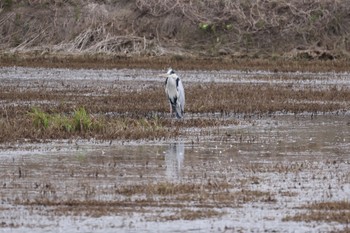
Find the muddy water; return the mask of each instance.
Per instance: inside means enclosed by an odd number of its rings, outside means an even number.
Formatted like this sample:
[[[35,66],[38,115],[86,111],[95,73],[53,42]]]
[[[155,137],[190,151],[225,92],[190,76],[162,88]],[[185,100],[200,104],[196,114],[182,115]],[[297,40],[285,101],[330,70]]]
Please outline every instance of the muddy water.
[[[238,125],[213,129],[208,129],[210,136],[190,139],[181,139],[168,142],[154,142],[150,143],[134,142],[125,143],[117,142],[108,143],[80,141],[66,142],[54,142],[46,144],[15,145],[0,152],[0,192],[1,196],[0,217],[0,232],[46,232],[50,231],[87,232],[188,232],[193,231],[200,232],[275,231],[280,232],[329,231],[343,229],[346,225],[331,221],[311,222],[284,221],[285,217],[307,212],[303,206],[309,203],[348,200],[350,191],[350,152],[349,117],[332,115],[313,117],[307,114],[296,116],[281,116],[243,121]],[[193,186],[198,185],[199,189],[186,191],[188,184]]]
[[[138,142],[108,141],[104,142],[75,139],[33,144],[12,142],[0,145],[0,232],[175,232],[244,232],[248,231],[261,232],[266,231],[284,232],[337,231],[347,226],[336,219],[322,219],[318,221],[292,221],[287,218],[310,212],[305,205],[321,202],[348,201],[350,190],[350,117],[347,111],[339,113],[327,113],[317,116],[307,113],[292,115],[274,113],[261,118],[245,118],[238,115],[228,117],[235,118],[238,124],[208,128],[188,128],[186,136],[168,141]],[[161,70],[83,70],[27,68],[10,67],[0,69],[0,85],[8,90],[85,90],[90,95],[105,95],[119,88],[125,91],[151,88],[154,84],[159,86],[165,81],[157,76]],[[199,83],[266,83],[288,87],[298,90],[308,87],[316,90],[350,88],[349,73],[290,73],[223,71],[189,71],[185,73],[179,72],[187,86]],[[33,103],[23,100],[15,102],[0,100],[2,105],[29,105]],[[194,117],[212,117],[207,114],[199,114]],[[341,103],[345,110],[348,103]]]
[[[73,70],[71,69],[56,69],[34,68],[12,67],[0,67],[0,79],[3,85],[11,87],[31,89],[50,88],[57,90],[69,87],[75,87],[86,88],[91,86],[95,87],[97,86],[102,89],[113,86],[129,89],[137,87],[146,88],[155,82],[164,82],[164,78],[157,76],[161,73],[167,72],[164,70],[138,69],[122,69],[102,70],[80,69]],[[293,87],[298,87],[311,86],[316,88],[341,87],[345,88],[350,86],[349,78],[350,74],[346,72],[342,73],[332,73],[334,72],[325,73],[291,72],[291,73],[280,72],[260,71],[245,72],[234,70],[204,71],[180,71],[176,71],[181,77],[184,83],[252,83],[269,83],[275,85],[279,84],[288,85],[293,85]]]

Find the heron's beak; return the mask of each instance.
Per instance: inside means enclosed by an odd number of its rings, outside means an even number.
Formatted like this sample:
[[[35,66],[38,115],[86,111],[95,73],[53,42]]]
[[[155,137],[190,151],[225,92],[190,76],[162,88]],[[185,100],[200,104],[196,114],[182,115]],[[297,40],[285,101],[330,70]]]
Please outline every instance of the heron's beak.
[[[162,77],[168,77],[168,74],[164,73],[166,74],[160,74],[157,76]]]

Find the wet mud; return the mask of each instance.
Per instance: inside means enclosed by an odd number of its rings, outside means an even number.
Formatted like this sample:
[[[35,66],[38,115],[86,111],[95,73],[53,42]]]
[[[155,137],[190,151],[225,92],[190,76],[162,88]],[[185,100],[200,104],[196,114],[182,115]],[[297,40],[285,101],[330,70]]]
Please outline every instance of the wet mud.
[[[2,111],[1,124],[9,130],[3,134],[0,153],[0,231],[25,232],[65,231],[72,232],[191,232],[267,232],[312,231],[321,232],[348,231],[350,180],[350,147],[348,102],[350,81],[347,73],[297,73],[221,71],[180,71],[188,98],[186,117],[183,121],[173,121],[166,112],[168,108],[163,89],[163,79],[156,77],[162,70],[77,70],[9,67],[0,69]],[[149,132],[161,129],[162,136],[147,137],[147,133],[136,139],[128,130],[120,135],[108,134],[108,130],[83,132],[71,134],[50,132],[34,127],[28,113],[33,106],[42,108],[47,114],[62,113],[69,115],[75,107],[82,105],[97,119],[102,116],[113,132],[117,128],[112,122],[127,119],[145,132],[153,125]],[[141,94],[139,98],[151,92],[148,96],[149,102],[138,103],[137,95]],[[12,130],[23,126],[28,127],[28,131]],[[15,119],[26,120],[22,124]]]

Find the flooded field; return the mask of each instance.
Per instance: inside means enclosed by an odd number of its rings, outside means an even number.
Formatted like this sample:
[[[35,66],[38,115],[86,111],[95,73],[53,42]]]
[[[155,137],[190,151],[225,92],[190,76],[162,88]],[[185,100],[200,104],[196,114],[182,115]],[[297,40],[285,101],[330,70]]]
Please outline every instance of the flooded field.
[[[164,79],[156,76],[163,70],[122,69],[118,70],[81,70],[8,67],[0,69],[1,130],[0,135],[0,232],[235,232],[349,232],[350,212],[350,121],[349,117],[350,77],[348,73],[299,73],[220,71],[180,71],[186,92],[186,112],[184,120],[174,120],[170,118],[163,88]],[[91,117],[89,127],[67,128],[57,123],[57,118],[74,119],[74,111],[82,105]],[[41,109],[48,124],[36,124],[33,108]]]

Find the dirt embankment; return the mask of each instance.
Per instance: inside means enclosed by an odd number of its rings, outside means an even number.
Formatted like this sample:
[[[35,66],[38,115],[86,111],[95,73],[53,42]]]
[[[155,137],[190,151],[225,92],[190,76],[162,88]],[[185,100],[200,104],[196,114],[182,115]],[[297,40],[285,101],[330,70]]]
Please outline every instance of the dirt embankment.
[[[106,0],[102,1],[92,0],[85,1],[57,0],[5,0],[0,2],[0,47],[3,61],[7,61],[17,54],[29,53],[33,57],[43,57],[54,54],[79,54],[100,60],[101,54],[110,56],[149,57],[171,55],[174,60],[192,56],[243,58],[291,58],[322,59],[347,58],[350,50],[350,42],[348,36],[350,32],[350,5],[345,1],[334,1],[330,0],[320,1],[260,1],[256,0],[242,1],[218,1],[206,0],[202,1],[154,0]]]

